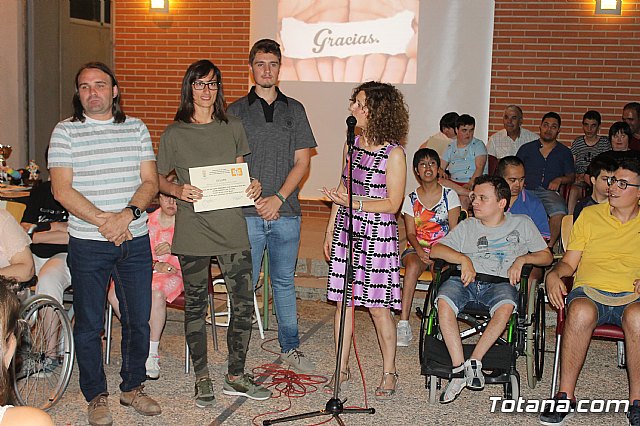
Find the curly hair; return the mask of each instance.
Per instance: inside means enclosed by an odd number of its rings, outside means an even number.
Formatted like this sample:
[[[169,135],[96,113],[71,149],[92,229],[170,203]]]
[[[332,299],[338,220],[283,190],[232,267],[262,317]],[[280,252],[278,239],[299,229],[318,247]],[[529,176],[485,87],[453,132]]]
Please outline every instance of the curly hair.
[[[4,363],[5,356],[8,350],[7,344],[11,335],[16,333],[20,303],[15,294],[11,288],[17,284],[15,280],[0,275],[0,406],[6,405],[10,398],[12,389],[10,373]]]
[[[404,96],[398,89],[389,84],[374,81],[370,81],[357,86],[353,91],[350,99],[351,103],[355,103],[357,94],[362,90],[366,97],[366,105],[368,112],[366,129],[363,129],[363,134],[367,138],[368,142],[374,145],[382,145],[387,142],[395,142],[399,143],[403,142],[407,135],[409,124],[409,115],[407,106],[404,101]]]

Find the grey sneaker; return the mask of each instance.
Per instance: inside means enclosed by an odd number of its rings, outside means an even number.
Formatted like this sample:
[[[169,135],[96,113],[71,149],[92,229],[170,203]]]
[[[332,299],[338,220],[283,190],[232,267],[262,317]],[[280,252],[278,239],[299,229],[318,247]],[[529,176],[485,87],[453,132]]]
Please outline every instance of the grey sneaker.
[[[43,361],[39,370],[34,376],[40,378],[47,378],[51,376],[59,366],[61,364],[57,358],[51,358],[47,357]]]
[[[452,378],[441,395],[439,401],[444,404],[449,403],[454,401],[466,386],[466,378]]]
[[[294,348],[285,353],[282,353],[279,358],[282,363],[287,365],[297,372],[302,373],[310,373],[314,372],[316,368],[315,364],[308,359],[306,357],[298,348]]]
[[[150,353],[145,363],[146,375],[147,379],[153,380],[157,380],[160,375],[160,370],[159,361],[160,357],[156,354],[152,354]]]
[[[467,387],[473,390],[479,390],[483,389],[485,384],[485,380],[484,376],[482,372],[482,365],[481,361],[473,359],[465,360],[464,367]]]
[[[412,332],[409,322],[404,320],[400,320],[397,325],[397,347],[405,347],[409,346],[410,341],[413,339]]]
[[[228,374],[226,374],[223,386],[223,394],[233,396],[243,396],[255,400],[265,400],[270,398],[272,394],[270,390],[255,382],[253,376],[246,373],[231,382]]]
[[[215,403],[215,399],[213,389],[213,385],[211,379],[207,377],[199,380],[195,384],[195,400],[196,406],[200,408],[204,408],[208,406],[213,406]]]

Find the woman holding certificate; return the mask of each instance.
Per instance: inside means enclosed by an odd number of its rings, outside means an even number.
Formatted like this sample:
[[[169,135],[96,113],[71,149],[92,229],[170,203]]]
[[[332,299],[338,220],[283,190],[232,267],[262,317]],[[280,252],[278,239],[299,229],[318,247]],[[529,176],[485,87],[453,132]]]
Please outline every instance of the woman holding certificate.
[[[208,279],[211,258],[215,256],[223,273],[232,307],[231,317],[227,337],[229,356],[228,374],[224,377],[223,394],[242,396],[257,400],[267,399],[272,395],[269,390],[255,383],[252,376],[244,373],[246,355],[252,327],[251,319],[253,311],[252,262],[245,218],[240,207],[196,212],[193,205],[203,199],[203,191],[190,183],[194,173],[205,173],[206,167],[228,165],[230,169],[237,170],[235,164],[244,162],[243,156],[249,153],[248,143],[240,120],[225,113],[221,71],[209,60],[200,60],[190,65],[182,79],[181,102],[174,119],[161,136],[157,162],[161,192],[176,197],[178,205],[172,251],[178,257],[182,271],[185,293],[185,333],[196,375],[195,392],[195,405],[201,408],[214,405],[215,400],[207,363],[207,339],[205,329]],[[261,184],[254,179],[246,190],[248,205],[261,195]],[[169,182],[165,177],[174,170],[179,182]]]
[[[351,378],[348,364],[353,328],[353,305],[368,307],[374,323],[383,359],[383,372],[380,384],[375,391],[375,398],[385,400],[395,396],[398,379],[395,362],[396,340],[396,326],[389,309],[401,310],[401,297],[399,267],[398,227],[395,215],[402,205],[406,178],[406,163],[404,149],[399,145],[407,136],[409,116],[402,94],[392,85],[376,82],[367,82],[355,88],[352,93],[350,111],[357,121],[356,126],[361,129],[361,135],[356,138],[350,160],[353,164],[353,255],[354,275],[352,285],[353,299],[349,302],[345,322],[345,330],[339,378],[334,377],[325,388],[326,393],[332,393],[336,380],[340,380],[341,387]],[[344,293],[345,273],[348,256],[347,252],[349,223],[347,186],[348,168],[347,157],[348,151],[345,145],[342,174],[338,187],[331,189],[323,188],[323,192],[334,202],[324,241],[325,256],[330,260],[328,287],[328,300],[341,301]],[[341,306],[338,302],[334,323],[336,346],[338,341]]]

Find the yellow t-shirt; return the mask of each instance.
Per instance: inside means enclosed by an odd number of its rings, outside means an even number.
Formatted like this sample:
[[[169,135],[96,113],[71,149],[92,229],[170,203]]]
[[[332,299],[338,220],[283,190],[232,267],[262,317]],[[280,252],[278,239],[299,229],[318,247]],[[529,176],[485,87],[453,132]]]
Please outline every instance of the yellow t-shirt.
[[[624,225],[610,213],[610,204],[606,202],[601,204],[587,207],[581,213],[574,225],[570,237],[567,249],[581,251],[582,255],[576,272],[574,288],[585,285],[604,291],[617,293],[634,291],[633,281],[640,277],[640,214]]]

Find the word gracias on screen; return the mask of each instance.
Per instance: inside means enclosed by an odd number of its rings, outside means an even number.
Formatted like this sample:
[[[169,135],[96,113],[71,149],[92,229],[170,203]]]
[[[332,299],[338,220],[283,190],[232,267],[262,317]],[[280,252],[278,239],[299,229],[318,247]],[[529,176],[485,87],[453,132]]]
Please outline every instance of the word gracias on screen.
[[[337,46],[364,45],[381,43],[378,39],[374,38],[373,34],[365,35],[358,35],[357,33],[352,36],[346,37],[338,37],[334,38],[330,36],[334,32],[328,28],[323,28],[317,32],[314,38],[314,43],[316,47],[311,50],[315,53],[321,53],[324,49],[326,45],[334,47]]]

